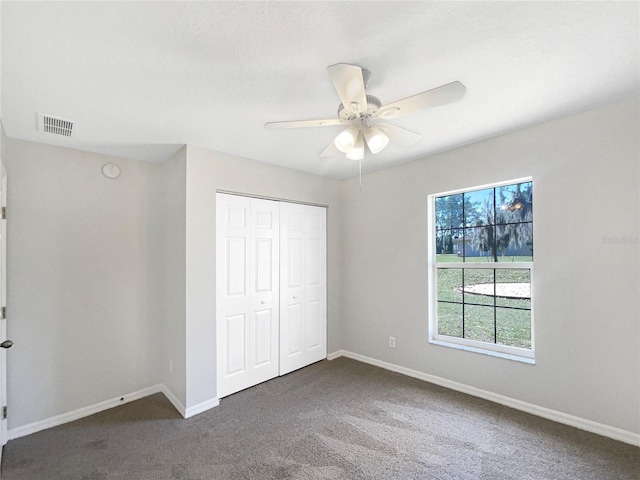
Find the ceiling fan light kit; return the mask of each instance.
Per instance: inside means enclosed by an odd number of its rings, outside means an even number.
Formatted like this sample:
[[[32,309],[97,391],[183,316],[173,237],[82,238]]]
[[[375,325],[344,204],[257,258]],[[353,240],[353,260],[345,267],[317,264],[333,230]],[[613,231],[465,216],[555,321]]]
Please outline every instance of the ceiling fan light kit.
[[[364,134],[369,150],[374,154],[378,153],[384,149],[388,145],[389,141],[389,137],[377,128],[373,126],[371,126],[365,130]]]
[[[363,161],[365,154],[365,145],[373,155],[382,151],[391,143],[401,146],[410,146],[418,141],[422,135],[394,125],[375,121],[397,118],[416,111],[448,104],[461,100],[465,96],[466,88],[462,83],[456,81],[391,103],[383,105],[377,97],[365,93],[371,76],[371,72],[355,65],[340,63],[327,67],[328,73],[341,102],[338,108],[338,118],[330,119],[277,122],[267,122],[264,127],[271,129],[279,129],[347,125],[349,126],[340,132],[329,146],[322,151],[320,157],[331,156],[342,153],[349,159]]]
[[[358,138],[359,132],[354,126],[350,126],[335,137],[334,142],[337,149],[344,153],[348,153],[355,146],[357,138]]]
[[[365,151],[364,144],[363,134],[359,131],[356,141],[354,145],[346,154],[346,158],[353,160],[363,160]]]

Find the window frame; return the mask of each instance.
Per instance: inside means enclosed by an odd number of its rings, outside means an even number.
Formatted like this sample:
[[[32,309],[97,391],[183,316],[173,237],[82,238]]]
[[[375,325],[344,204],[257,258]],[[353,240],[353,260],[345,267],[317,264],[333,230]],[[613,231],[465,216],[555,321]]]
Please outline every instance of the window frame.
[[[437,262],[436,245],[436,217],[435,212],[436,198],[491,188],[495,188],[508,185],[531,182],[534,189],[532,176],[493,183],[427,195],[427,202],[428,207],[427,220],[428,236],[427,240],[428,256],[428,310],[429,319],[428,326],[428,342],[432,344],[474,352],[531,364],[535,363],[534,305],[534,262]],[[530,299],[531,308],[530,313],[531,349],[516,347],[446,335],[438,334],[438,308],[437,271],[444,268],[507,270],[523,269],[529,271],[531,288]]]

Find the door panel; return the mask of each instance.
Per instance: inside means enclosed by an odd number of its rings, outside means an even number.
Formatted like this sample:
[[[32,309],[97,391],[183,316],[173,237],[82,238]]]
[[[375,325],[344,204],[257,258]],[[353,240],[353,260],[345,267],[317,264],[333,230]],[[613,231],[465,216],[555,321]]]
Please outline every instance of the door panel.
[[[245,315],[240,314],[227,317],[227,375],[232,375],[245,371],[245,344],[246,340],[245,327]]]
[[[223,194],[216,194],[216,216],[217,306],[217,391],[220,398],[277,376],[279,371],[278,344],[278,322],[273,319],[279,319],[279,207],[277,202]]]
[[[319,301],[311,301],[307,303],[308,309],[307,313],[308,323],[306,342],[307,347],[310,349],[319,347],[321,342],[321,331],[323,327],[320,316],[321,310],[321,306]]]
[[[282,256],[281,263],[281,303],[282,307],[280,325],[280,376],[325,358],[326,356],[326,208],[282,202],[280,206],[280,239]]]
[[[288,342],[282,344],[288,346],[287,356],[290,357],[301,353],[303,344],[302,339],[303,326],[302,323],[302,305],[299,303],[288,305],[288,324],[284,326],[288,334]]]
[[[269,364],[272,359],[272,347],[271,342],[260,341],[262,339],[269,338],[273,327],[272,322],[273,322],[271,309],[255,312],[255,329],[256,335],[254,340],[255,344],[256,357],[255,358],[255,366],[257,367]]]
[[[288,253],[288,280],[287,285],[289,288],[302,287],[303,269],[302,254],[303,242],[302,238],[296,238],[290,236],[286,244],[287,245],[286,250]]]
[[[227,247],[227,260],[226,264],[227,280],[227,296],[233,296],[235,295],[242,296],[246,295],[246,258],[247,254],[246,249],[246,239],[241,237],[229,237],[226,239]]]
[[[320,286],[321,271],[322,265],[320,261],[320,239],[309,239],[307,242],[307,260],[306,265],[308,265],[308,286]]]
[[[274,246],[271,238],[257,238],[255,246],[256,246],[256,284],[255,291],[261,293],[266,292],[270,292],[272,288],[272,279],[274,272],[273,258],[272,254]]]

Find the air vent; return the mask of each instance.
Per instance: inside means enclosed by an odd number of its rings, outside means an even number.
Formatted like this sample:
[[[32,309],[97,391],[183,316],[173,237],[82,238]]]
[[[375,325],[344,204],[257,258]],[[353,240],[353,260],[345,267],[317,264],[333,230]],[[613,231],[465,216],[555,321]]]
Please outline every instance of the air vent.
[[[70,137],[72,133],[73,125],[73,121],[66,120],[48,115],[38,113],[39,127],[40,130],[48,133]]]

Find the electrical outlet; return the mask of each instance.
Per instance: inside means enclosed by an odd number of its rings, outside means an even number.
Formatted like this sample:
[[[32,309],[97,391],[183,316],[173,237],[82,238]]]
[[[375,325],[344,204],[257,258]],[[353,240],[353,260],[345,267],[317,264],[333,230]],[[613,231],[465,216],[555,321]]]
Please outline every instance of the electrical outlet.
[[[389,347],[391,348],[395,348],[395,337],[391,336],[389,338]]]

